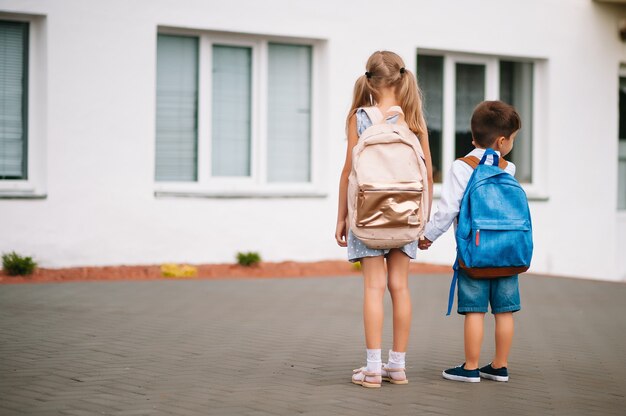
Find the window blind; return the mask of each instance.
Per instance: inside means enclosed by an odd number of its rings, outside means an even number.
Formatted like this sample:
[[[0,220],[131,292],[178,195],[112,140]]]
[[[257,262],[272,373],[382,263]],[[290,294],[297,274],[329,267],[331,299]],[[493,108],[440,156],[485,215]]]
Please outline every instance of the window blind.
[[[270,43],[268,49],[268,121],[267,152],[267,182],[309,182],[311,178],[311,92],[312,82],[311,57],[312,51],[310,46]]]
[[[197,181],[197,117],[198,95],[198,37],[164,35],[158,35],[157,44],[157,102],[156,125],[156,181]]]
[[[27,179],[27,72],[28,54],[28,23],[22,22],[0,21],[0,179]]]
[[[251,175],[251,128],[252,118],[251,114],[252,82],[252,49],[248,47],[214,45],[212,51],[212,144],[212,176],[246,177]]]

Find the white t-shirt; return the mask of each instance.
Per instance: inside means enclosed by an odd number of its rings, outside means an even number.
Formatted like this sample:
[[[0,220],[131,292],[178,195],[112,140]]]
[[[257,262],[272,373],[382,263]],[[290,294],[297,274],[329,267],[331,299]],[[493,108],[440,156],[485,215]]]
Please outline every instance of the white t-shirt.
[[[449,173],[441,188],[441,196],[437,206],[437,211],[432,217],[425,227],[424,237],[433,242],[448,230],[459,214],[460,204],[466,188],[473,171],[472,167],[460,160],[455,160],[453,163]],[[484,156],[485,149],[474,148],[467,156],[476,156],[479,160]],[[515,165],[507,160],[508,164],[505,171],[514,176],[516,169]],[[493,164],[492,157],[488,157],[486,163]],[[500,152],[495,152],[500,156]]]

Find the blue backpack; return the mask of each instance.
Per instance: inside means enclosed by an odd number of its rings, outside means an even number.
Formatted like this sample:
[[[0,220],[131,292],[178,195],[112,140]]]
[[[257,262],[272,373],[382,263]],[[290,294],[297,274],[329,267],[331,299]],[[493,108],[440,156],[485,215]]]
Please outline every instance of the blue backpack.
[[[475,168],[462,198],[456,231],[457,257],[454,267],[455,271],[451,288],[447,315],[450,315],[459,266],[471,278],[495,278],[515,275],[527,271],[531,262],[533,247],[531,218],[526,194],[515,178],[503,170],[504,162],[493,149],[487,149],[477,166],[466,158],[460,159]],[[484,164],[490,154],[493,159],[493,165]]]

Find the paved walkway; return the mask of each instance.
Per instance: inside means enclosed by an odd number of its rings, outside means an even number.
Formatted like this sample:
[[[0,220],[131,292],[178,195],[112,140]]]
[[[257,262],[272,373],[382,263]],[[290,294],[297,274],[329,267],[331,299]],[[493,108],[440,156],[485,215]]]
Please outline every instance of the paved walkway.
[[[511,378],[509,383],[482,382],[477,384],[449,382],[440,377],[443,368],[462,362],[462,318],[444,316],[449,276],[416,276],[411,278],[414,321],[408,357],[409,385],[370,390],[349,383],[351,370],[364,363],[361,311],[361,280],[357,277],[290,279],[106,282],[0,286],[0,415],[9,415],[346,415],[429,414],[452,415],[626,415],[626,285],[530,276],[521,278],[523,311],[517,314],[516,338],[510,362]],[[487,363],[493,352],[492,340],[493,318],[487,318],[483,362]],[[387,301],[384,350],[390,347],[389,298]]]

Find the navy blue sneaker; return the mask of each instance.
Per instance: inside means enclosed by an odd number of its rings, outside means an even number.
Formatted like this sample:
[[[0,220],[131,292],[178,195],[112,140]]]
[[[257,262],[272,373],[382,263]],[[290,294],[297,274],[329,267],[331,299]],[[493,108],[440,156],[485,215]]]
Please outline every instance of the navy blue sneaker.
[[[496,369],[492,367],[491,363],[487,364],[489,365],[483,367],[479,369],[480,377],[496,381],[503,382],[507,382],[509,378],[507,368],[505,367],[500,368]]]
[[[461,364],[463,365],[446,370],[442,372],[443,377],[449,380],[459,381],[464,382],[480,382],[480,376],[479,369],[468,370],[464,368],[465,363]]]

